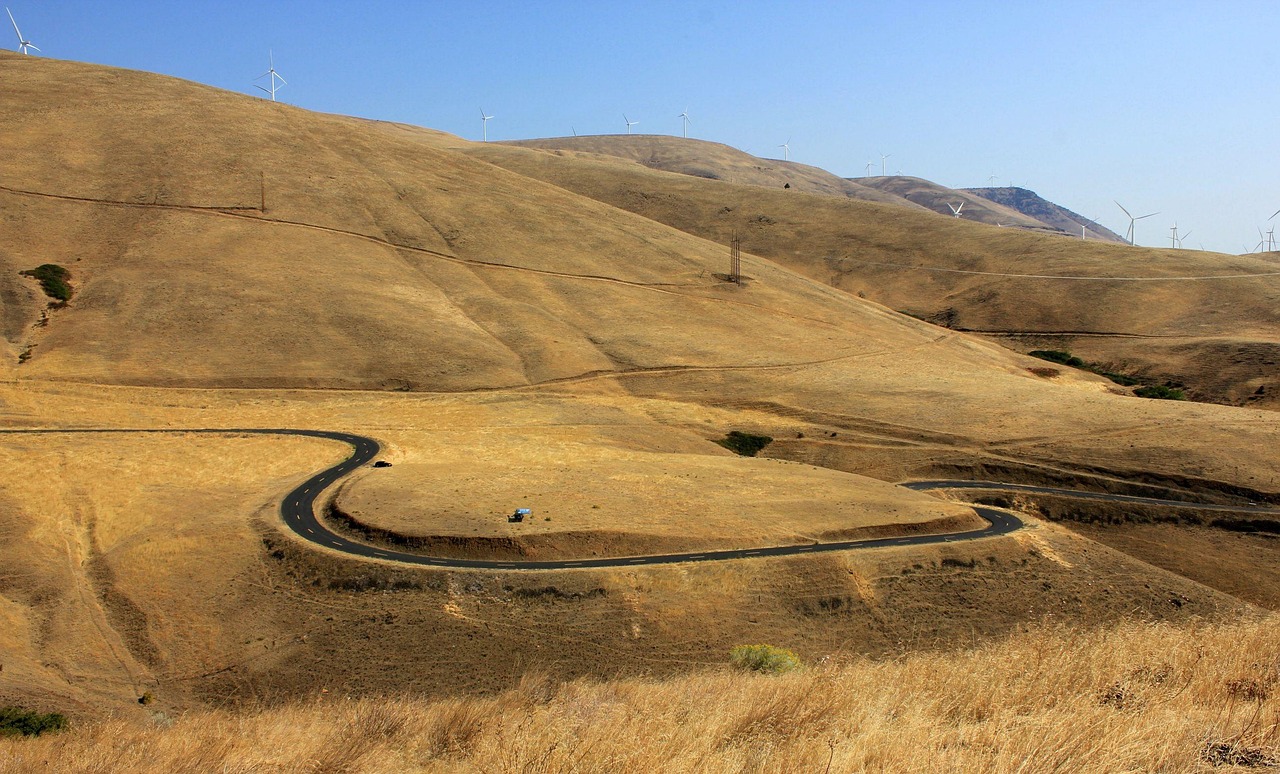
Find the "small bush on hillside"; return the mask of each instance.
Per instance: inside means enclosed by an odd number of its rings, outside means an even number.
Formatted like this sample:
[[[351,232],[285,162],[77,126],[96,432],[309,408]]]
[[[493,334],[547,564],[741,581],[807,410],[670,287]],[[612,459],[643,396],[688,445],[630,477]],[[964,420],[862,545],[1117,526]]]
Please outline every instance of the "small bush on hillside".
[[[730,431],[724,439],[717,441],[717,443],[742,456],[754,456],[772,442],[773,438],[768,436],[754,435],[737,431]]]
[[[72,290],[68,282],[71,273],[63,267],[53,264],[44,264],[34,269],[20,272],[21,275],[33,277],[39,281],[44,292],[50,297],[59,302],[65,303],[71,298]]]
[[[43,714],[12,706],[0,708],[0,737],[7,736],[36,736],[48,732],[57,732],[65,730],[69,725],[66,717],[59,713],[51,713]]]
[[[782,648],[762,644],[760,645],[743,645],[732,648],[730,652],[730,662],[735,668],[773,674],[781,674],[800,668],[802,663],[799,657],[792,651]]]
[[[1086,364],[1083,360],[1065,351],[1051,350],[1035,350],[1028,353],[1031,356],[1052,362],[1078,368],[1084,368]]]
[[[1149,398],[1171,400],[1185,400],[1185,394],[1182,390],[1164,385],[1151,385],[1140,387],[1134,390],[1134,394],[1140,397]]]

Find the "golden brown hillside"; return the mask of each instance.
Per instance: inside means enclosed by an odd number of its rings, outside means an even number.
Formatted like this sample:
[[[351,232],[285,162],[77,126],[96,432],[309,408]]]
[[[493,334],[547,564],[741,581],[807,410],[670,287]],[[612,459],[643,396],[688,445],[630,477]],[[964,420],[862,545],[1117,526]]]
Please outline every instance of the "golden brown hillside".
[[[807,239],[862,240],[873,254],[915,256],[932,237],[948,236],[974,266],[992,266],[1029,252],[1046,267],[1079,272],[1092,255],[911,208],[660,173],[621,159],[472,144],[428,129],[319,114],[149,74],[0,53],[0,276],[7,352],[0,388],[1,486],[0,628],[0,702],[161,721],[191,709],[322,696],[435,695],[501,691],[535,670],[558,678],[672,675],[719,663],[730,646],[767,639],[813,660],[832,653],[894,654],[1009,634],[1041,616],[1102,626],[1133,615],[1159,620],[1233,619],[1253,609],[1220,574],[1179,575],[1027,513],[1027,528],[992,539],[773,558],[536,572],[426,568],[349,555],[305,541],[281,522],[280,499],[346,450],[316,438],[184,433],[184,429],[323,428],[373,437],[388,468],[362,467],[321,502],[399,540],[506,558],[615,556],[635,551],[802,545],[862,534],[948,533],[977,519],[969,506],[891,484],[932,475],[991,477],[1222,502],[1280,501],[1280,416],[1274,412],[1138,399],[1097,376],[1035,361],[993,343],[900,314],[874,300],[950,293],[897,270],[832,279],[813,268]],[[1134,319],[1219,326],[1207,300],[1178,296]],[[53,309],[34,278],[18,273],[48,263],[67,268],[73,296]],[[763,458],[739,458],[714,442],[733,429],[774,437]],[[737,227],[746,240],[742,283],[724,282],[726,235]],[[681,208],[706,218],[707,239],[655,219]],[[535,518],[516,526],[504,515],[523,505]],[[119,434],[22,431],[108,428]],[[1061,298],[1063,319],[1086,307]],[[601,202],[612,189],[635,202]],[[1016,295],[990,308],[1019,309]]]
[[[613,158],[567,159],[549,152],[488,145],[471,147],[471,154],[725,245],[737,233],[744,251],[769,259],[823,283],[958,330],[984,332],[1017,350],[1064,349],[1112,370],[1185,384],[1194,398],[1272,407],[1280,397],[1280,266],[1271,256],[1232,256],[1194,251],[1138,248],[988,226],[949,217],[830,196],[776,190],[660,172]]]

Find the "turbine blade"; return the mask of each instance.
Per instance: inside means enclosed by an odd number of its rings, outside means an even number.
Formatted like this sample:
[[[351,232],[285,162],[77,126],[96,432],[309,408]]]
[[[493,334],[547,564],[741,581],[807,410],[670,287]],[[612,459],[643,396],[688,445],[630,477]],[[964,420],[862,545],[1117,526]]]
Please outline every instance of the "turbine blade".
[[[262,77],[266,77],[272,73],[272,71],[268,70],[270,71],[265,72],[254,79],[255,80],[261,79]]]
[[[27,48],[39,51],[42,50],[33,44],[29,43],[28,43],[24,46]]]
[[[276,72],[276,77],[278,77],[282,84],[283,84],[287,85],[287,81],[282,76],[277,73]]]
[[[1272,220],[1273,219],[1278,215],[1280,215],[1280,210],[1276,210],[1278,211],[1268,218],[1268,220]]]
[[[255,87],[258,88],[266,93],[270,94],[270,90],[269,90],[264,87],[260,85],[255,84]]]
[[[1161,213],[1157,212],[1135,218],[1135,220],[1140,219],[1142,219],[1152,217]]]
[[[1117,204],[1117,205],[1128,217],[1132,218],[1131,213],[1118,202],[1119,201],[1114,200],[1112,201]]]
[[[17,35],[21,44],[23,41],[20,31],[12,14],[10,10],[6,6],[6,11],[9,17]]]

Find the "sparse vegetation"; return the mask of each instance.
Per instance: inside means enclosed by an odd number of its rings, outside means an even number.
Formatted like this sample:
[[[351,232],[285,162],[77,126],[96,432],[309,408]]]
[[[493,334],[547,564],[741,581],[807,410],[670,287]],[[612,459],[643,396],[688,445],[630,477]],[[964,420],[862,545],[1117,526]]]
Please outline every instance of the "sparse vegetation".
[[[1071,355],[1069,352],[1056,350],[1035,350],[1028,353],[1030,356],[1057,363],[1073,367],[1084,369],[1086,365],[1084,361],[1078,357]]]
[[[17,707],[0,707],[0,737],[13,736],[38,736],[45,733],[62,731],[67,729],[69,724],[66,717],[59,713],[40,713]]]
[[[1104,377],[1121,386],[1131,386],[1143,384],[1139,379],[1104,369],[1099,366],[1087,362],[1067,351],[1055,350],[1036,350],[1028,352],[1028,355],[1053,362],[1091,372]],[[1180,390],[1165,387],[1151,386],[1144,386],[1134,391],[1139,397],[1160,398],[1179,400],[1186,399]],[[1030,371],[1039,375],[1038,370],[1034,368]],[[1162,390],[1171,392],[1169,394],[1160,394]],[[1178,397],[1172,397],[1172,393],[1177,393]]]
[[[730,663],[738,669],[774,674],[782,674],[801,668],[802,662],[794,652],[783,648],[763,644],[735,646],[730,652]]]
[[[1172,400],[1185,400],[1185,394],[1182,390],[1166,385],[1144,385],[1134,390],[1134,394],[1140,397],[1157,399]]]
[[[717,441],[718,444],[742,456],[754,457],[774,440],[769,436],[750,434],[735,430],[729,432],[725,438]]]
[[[21,271],[21,275],[32,277],[39,281],[45,294],[59,303],[67,303],[73,294],[69,283],[70,273],[66,268],[55,264],[42,264],[34,269]]]

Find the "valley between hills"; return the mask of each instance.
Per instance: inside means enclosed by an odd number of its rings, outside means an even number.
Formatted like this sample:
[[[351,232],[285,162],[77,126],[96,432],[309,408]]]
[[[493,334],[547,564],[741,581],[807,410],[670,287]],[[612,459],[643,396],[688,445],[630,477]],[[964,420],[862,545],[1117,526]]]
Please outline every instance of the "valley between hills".
[[[1075,633],[1195,680],[1194,643],[1252,639],[1271,649],[1280,587],[1280,262],[1275,254],[1237,256],[1091,240],[969,193],[968,219],[938,212],[953,192],[914,178],[852,180],[682,137],[622,136],[477,144],[422,127],[321,114],[157,75],[0,53],[0,472],[0,704],[65,713],[90,733],[2,743],[17,772],[43,754],[89,760],[92,736],[206,717],[204,728],[274,710],[314,726],[316,703],[341,697],[353,728],[380,712],[419,713],[396,725],[445,736],[404,758],[407,742],[333,758],[353,770],[457,770],[532,761],[584,706],[620,706],[650,689],[723,692],[729,650],[758,642],[788,649],[813,669],[790,682],[741,688],[765,707],[801,702],[836,664],[885,673],[906,663],[936,677],[941,661],[1058,648],[1087,662]],[[326,431],[371,439],[378,452],[315,492],[314,515],[337,536],[376,548],[499,563],[616,559],[892,538],[925,539],[871,549],[537,570],[421,566],[319,546],[285,524],[281,503],[354,452],[343,440],[256,430]],[[943,479],[998,482],[1181,502],[1185,507],[1023,490],[914,490],[899,483]],[[721,746],[678,770],[718,770],[763,745],[761,727],[733,720]],[[547,726],[518,754],[492,738],[495,703]],[[825,730],[778,743],[800,768],[826,756]],[[941,540],[988,526],[974,504],[1006,514],[1021,527],[973,540]],[[770,439],[757,456],[740,456],[722,443],[732,431]],[[1213,688],[1193,689],[1184,716],[1211,715]],[[1189,401],[1141,398],[1142,386],[1182,391]],[[1048,350],[1079,356],[1087,369],[1026,354]],[[726,277],[733,238],[741,240],[741,277]],[[149,766],[178,766],[155,736]],[[1129,694],[1154,697],[1161,689],[1146,672]],[[977,703],[936,717],[988,719]],[[547,753],[542,770],[568,770],[573,759]],[[28,273],[52,264],[65,290]],[[1235,660],[1215,685],[1255,668]],[[1248,699],[1274,713],[1275,692]],[[1161,657],[1161,638],[1185,649]]]

